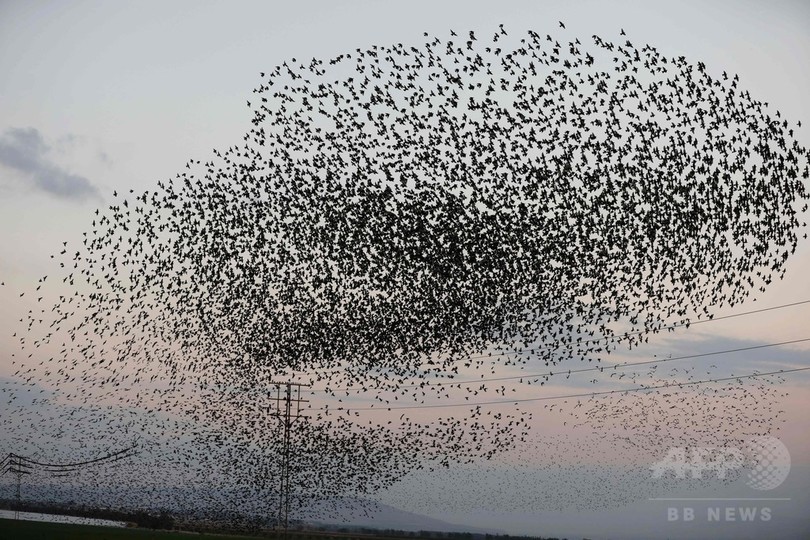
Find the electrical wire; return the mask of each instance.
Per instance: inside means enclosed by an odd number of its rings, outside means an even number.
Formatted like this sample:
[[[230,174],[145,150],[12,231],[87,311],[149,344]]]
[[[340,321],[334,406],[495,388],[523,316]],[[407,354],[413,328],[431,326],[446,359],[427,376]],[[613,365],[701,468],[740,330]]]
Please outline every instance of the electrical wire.
[[[523,378],[544,377],[549,375],[568,374],[569,370],[562,372],[555,372],[502,377],[486,378],[464,381],[456,381],[448,380],[432,383],[422,383],[407,385],[397,385],[396,390],[411,388],[425,388],[443,386],[477,384],[483,382],[494,382],[504,380],[513,380]],[[810,299],[763,308],[717,317],[712,317],[688,323],[678,323],[662,328],[658,331],[667,331],[682,327],[687,327],[698,324],[713,322],[787,308],[806,304],[810,304]],[[333,389],[323,388],[315,388],[308,390],[312,396],[319,392],[327,392],[331,394],[339,392],[347,392],[362,393],[366,391],[362,388],[352,387],[344,387]],[[626,337],[645,333],[648,331],[638,331],[610,337],[584,341],[577,343],[578,346],[603,341],[609,342]],[[512,352],[490,353],[486,355],[468,356],[464,359],[471,360],[521,354],[519,352]],[[746,348],[735,349],[724,352],[737,352],[759,348],[776,346],[810,340],[806,339]],[[612,365],[608,368],[604,367],[583,368],[569,371],[575,373],[608,369],[615,369],[616,365]],[[539,349],[550,349],[559,348],[559,345],[547,344],[538,344],[535,348],[529,349],[529,353]],[[641,365],[661,362],[665,360],[656,360],[636,363],[618,364],[619,368],[625,365]],[[666,360],[679,360],[698,357],[701,355],[691,355]],[[721,354],[725,351],[718,351],[704,355]],[[331,373],[339,373],[341,370],[336,370]]]
[[[105,456],[91,460],[80,462],[68,463],[60,464],[40,462],[23,456],[15,456],[25,462],[47,468],[70,468],[83,466],[97,463],[108,460],[112,461],[116,461],[135,454],[121,455],[136,448],[133,446]],[[55,471],[47,471],[51,473]]]
[[[362,410],[387,411],[411,409],[436,408],[467,407],[479,407],[483,405],[518,404],[520,403],[586,397],[592,397],[601,395],[620,394],[625,394],[630,392],[645,391],[664,388],[680,388],[693,385],[775,375],[779,375],[810,370],[810,367],[798,368],[726,377],[679,383],[670,383],[617,390],[589,392],[560,395],[504,400],[495,400],[491,401],[443,404],[436,404],[375,407],[354,407],[318,408],[313,410],[349,412]]]

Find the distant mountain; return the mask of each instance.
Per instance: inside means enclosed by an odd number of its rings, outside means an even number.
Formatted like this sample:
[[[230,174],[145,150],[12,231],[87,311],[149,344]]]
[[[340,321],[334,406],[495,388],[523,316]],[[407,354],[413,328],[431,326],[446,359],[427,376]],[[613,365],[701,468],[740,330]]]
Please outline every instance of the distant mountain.
[[[46,485],[26,485],[23,498],[25,502],[48,501],[57,505],[99,508],[112,508],[123,511],[141,510],[145,508],[162,509],[178,517],[222,519],[261,515],[268,519],[275,518],[274,508],[269,511],[266,502],[261,500],[241,499],[225,492],[208,489],[194,489],[181,487],[144,490],[131,486],[101,487],[86,487]],[[291,521],[319,526],[326,525],[332,527],[387,529],[407,531],[466,532],[477,534],[505,534],[503,530],[483,528],[451,523],[427,516],[404,511],[388,505],[363,499],[346,498],[312,503],[299,514],[293,507],[290,515]],[[0,488],[0,499],[6,498],[11,501],[12,494]],[[186,505],[178,504],[179,501],[196,501],[192,509]],[[215,501],[230,501],[231,504],[218,505]]]
[[[442,520],[419,514],[404,511],[388,505],[370,501],[344,501],[340,507],[330,505],[330,509],[317,519],[305,520],[314,525],[326,525],[350,528],[370,528],[383,530],[388,529],[407,531],[461,532],[467,532],[477,534],[507,534],[503,531],[496,529],[486,529],[465,525],[449,523]]]

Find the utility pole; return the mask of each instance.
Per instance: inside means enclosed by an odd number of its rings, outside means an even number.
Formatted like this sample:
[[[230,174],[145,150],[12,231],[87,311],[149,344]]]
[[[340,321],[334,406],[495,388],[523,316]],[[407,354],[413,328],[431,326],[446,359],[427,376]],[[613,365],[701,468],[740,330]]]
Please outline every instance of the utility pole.
[[[66,476],[85,467],[109,463],[130,457],[136,454],[134,446],[101,457],[80,462],[68,463],[51,463],[38,461],[28,457],[12,453],[8,454],[2,461],[9,461],[0,471],[0,477],[8,471],[16,476],[16,490],[15,519],[19,519],[19,511],[21,507],[21,480],[23,475],[31,475],[33,468],[40,472],[49,473],[54,477]]]
[[[22,468],[16,468],[14,471],[17,480],[16,485],[16,497],[14,517],[15,520],[19,520],[19,512],[21,505],[21,480],[23,472]],[[16,465],[19,466],[21,462],[17,461]]]
[[[282,523],[284,528],[284,539],[288,537],[288,523],[290,500],[290,433],[293,423],[300,418],[307,418],[301,412],[301,404],[309,401],[301,398],[301,388],[310,386],[308,384],[289,382],[270,382],[275,388],[275,406],[271,406],[271,416],[275,416],[282,423],[283,431],[283,440],[282,463],[280,479],[280,489],[276,528],[277,534]]]
[[[24,474],[31,474],[30,465],[22,461],[22,457],[12,453],[7,456],[8,462],[8,466],[2,473],[10,472],[16,476],[16,481],[14,515],[14,520],[19,520],[19,513],[21,506],[21,479]]]

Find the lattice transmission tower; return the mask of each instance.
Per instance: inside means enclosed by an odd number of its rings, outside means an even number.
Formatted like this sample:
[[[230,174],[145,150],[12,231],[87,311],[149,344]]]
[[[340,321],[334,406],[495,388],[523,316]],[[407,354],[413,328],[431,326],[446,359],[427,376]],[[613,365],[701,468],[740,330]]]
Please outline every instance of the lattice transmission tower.
[[[301,419],[308,418],[302,413],[301,404],[309,401],[301,398],[301,388],[310,386],[308,384],[292,382],[270,382],[275,388],[275,403],[271,407],[270,415],[275,417],[281,422],[283,429],[283,439],[282,462],[280,478],[279,502],[276,525],[277,532],[283,523],[284,539],[288,535],[290,499],[290,433],[293,423]]]

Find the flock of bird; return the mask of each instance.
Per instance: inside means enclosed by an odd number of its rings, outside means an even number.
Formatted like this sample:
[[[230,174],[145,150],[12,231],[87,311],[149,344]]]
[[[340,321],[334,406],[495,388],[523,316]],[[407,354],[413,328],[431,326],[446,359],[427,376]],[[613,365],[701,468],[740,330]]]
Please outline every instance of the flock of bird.
[[[392,489],[415,470],[470,466],[535,444],[529,434],[533,412],[515,405],[498,410],[474,404],[493,393],[506,400],[549,378],[533,377],[514,385],[460,383],[503,373],[601,364],[613,350],[638,347],[655,334],[741,302],[783,275],[801,234],[800,214],[807,210],[810,153],[794,137],[792,126],[742,88],[737,78],[629,41],[551,37],[531,31],[515,38],[501,26],[488,40],[472,32],[443,39],[426,35],[419,45],[371,46],[325,60],[289,60],[265,73],[249,101],[253,124],[239,143],[188,163],[185,170],[152,191],[118,195],[107,211],[97,210],[80,246],[65,246],[57,258],[60,276],[39,279],[36,305],[21,322],[14,378],[0,385],[0,451],[67,461],[135,445],[138,455],[92,474],[78,471],[67,488],[44,478],[40,486],[48,496],[166,507],[229,516],[252,505],[269,513],[278,505],[284,437],[271,400],[275,383],[291,380],[309,385],[305,414],[291,425],[291,469],[297,506]],[[614,438],[616,425],[630,430],[614,444],[647,444],[659,450],[673,421],[701,440],[731,436],[749,417],[739,409],[717,416],[708,391],[678,402],[677,394],[651,394],[647,402],[606,399],[571,408],[568,422]],[[769,386],[736,386],[739,400],[758,395],[757,411],[778,391]],[[460,403],[438,418],[394,407]],[[122,477],[143,489],[113,490]],[[729,433],[705,427],[721,417]]]
[[[778,434],[785,410],[779,408],[787,394],[781,387],[785,379],[777,376],[759,378],[750,385],[736,379],[717,384],[684,387],[672,383],[672,373],[662,373],[656,368],[635,372],[631,376],[647,386],[667,386],[655,390],[556,400],[542,407],[543,435],[532,434],[526,444],[507,449],[488,462],[441,469],[407,479],[376,494],[382,502],[417,513],[431,513],[438,506],[445,512],[473,514],[483,508],[498,513],[554,511],[600,511],[620,508],[651,498],[731,485],[745,473],[748,462],[737,468],[729,467],[722,478],[714,471],[704,471],[697,479],[690,474],[680,478],[671,471],[662,477],[654,477],[649,466],[664,459],[671,448],[685,448],[687,460],[695,448],[743,448],[752,438]],[[681,382],[693,381],[699,376],[693,368],[681,368]],[[442,501],[416,496],[422,493],[443,493]],[[713,365],[708,371],[715,375],[720,369]],[[717,457],[710,453],[704,459],[709,462]]]

